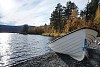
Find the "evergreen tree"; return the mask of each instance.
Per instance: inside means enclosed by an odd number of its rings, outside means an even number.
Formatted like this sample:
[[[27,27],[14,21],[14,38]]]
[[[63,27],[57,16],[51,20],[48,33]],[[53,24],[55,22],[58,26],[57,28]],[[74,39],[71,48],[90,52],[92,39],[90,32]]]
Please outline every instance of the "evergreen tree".
[[[70,1],[68,2],[67,2],[65,11],[65,15],[67,19],[70,19],[70,17],[72,10],[77,9],[77,5],[76,7],[75,3],[73,3]]]
[[[72,14],[71,14],[73,10],[77,10],[77,6],[76,7],[75,3],[73,3],[70,1],[68,2],[67,3],[65,8],[64,6],[62,7],[63,6],[59,3],[58,5],[57,3],[57,6],[51,15],[50,22],[50,26],[54,28],[56,31],[57,32],[58,32],[62,33],[64,29],[65,25],[67,22],[67,20],[70,20],[68,19],[72,20],[71,17]],[[79,11],[77,11],[77,12],[78,12]],[[74,12],[74,14],[75,14],[75,13]]]
[[[22,33],[25,34],[29,33],[28,32],[28,25],[26,23],[24,26],[23,24],[23,29]]]
[[[68,2],[67,2],[66,6],[65,15],[67,19],[67,23],[65,24],[68,24],[64,27],[66,28],[67,27],[69,29],[66,31],[71,31],[75,28],[74,27],[73,25],[77,22],[75,22],[78,14],[77,5],[76,7],[75,3],[73,3],[70,1]]]
[[[59,3],[58,3],[56,8],[51,15],[50,21],[52,22],[50,23],[53,28],[54,25],[54,29],[58,32],[61,32],[61,26],[62,14],[63,8],[62,10],[62,5]]]
[[[91,0],[91,2],[87,4],[86,9],[84,11],[86,16],[86,20],[88,23],[88,20],[92,20],[92,23],[95,17],[96,12],[98,5],[99,0]]]

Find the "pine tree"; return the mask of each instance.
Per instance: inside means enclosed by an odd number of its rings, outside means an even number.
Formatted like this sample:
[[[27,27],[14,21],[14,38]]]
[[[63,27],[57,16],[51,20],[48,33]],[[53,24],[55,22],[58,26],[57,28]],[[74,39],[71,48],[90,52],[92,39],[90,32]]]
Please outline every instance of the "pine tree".
[[[62,6],[59,2],[57,5],[57,6],[53,12],[52,12],[50,20],[50,25],[52,29],[53,26],[53,29],[57,30],[55,31],[60,33],[64,32],[64,30],[66,26],[64,26],[68,23],[70,23],[68,22],[73,20],[72,16],[73,17],[77,18],[76,17],[78,16],[76,16],[78,12],[77,9],[77,7],[74,2],[73,4],[70,0],[68,3],[67,1],[66,7]],[[71,26],[71,23],[70,24]]]
[[[92,20],[92,23],[95,17],[96,11],[98,7],[98,4],[99,0],[91,0],[90,4],[89,1],[84,11],[85,13],[86,18],[86,22],[88,22],[88,20]]]
[[[57,6],[51,15],[50,21],[50,25],[53,27],[54,25],[54,29],[58,32],[61,32],[62,30],[61,23],[62,19],[63,9],[62,5],[59,3],[58,2]]]

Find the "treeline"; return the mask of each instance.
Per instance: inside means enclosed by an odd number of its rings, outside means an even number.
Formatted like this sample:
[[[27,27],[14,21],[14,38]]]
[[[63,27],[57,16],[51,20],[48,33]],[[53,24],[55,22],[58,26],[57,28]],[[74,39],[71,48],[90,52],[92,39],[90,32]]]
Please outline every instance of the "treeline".
[[[46,33],[43,35],[54,35],[56,34],[67,33],[74,30],[84,27],[89,27],[94,28],[100,31],[100,7],[99,0],[92,0],[91,2],[87,4],[84,10],[79,11],[78,8],[75,3],[70,1],[66,3],[66,6],[62,6],[59,2],[57,5],[54,10],[51,14],[50,21],[50,25],[46,25],[38,27],[32,28],[34,29],[29,30],[30,33],[41,34]]]
[[[31,28],[28,29],[28,33],[31,34],[40,34],[40,35],[44,33],[48,33],[50,29],[49,25],[44,24],[46,25],[42,26]]]

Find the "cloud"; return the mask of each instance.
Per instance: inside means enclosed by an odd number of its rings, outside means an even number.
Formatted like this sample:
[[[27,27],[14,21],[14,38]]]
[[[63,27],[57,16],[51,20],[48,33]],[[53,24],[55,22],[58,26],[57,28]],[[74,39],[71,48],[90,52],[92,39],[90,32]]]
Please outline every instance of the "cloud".
[[[10,0],[8,1],[13,1],[14,5],[13,3],[12,6],[15,6],[7,11],[5,11],[2,9],[3,11],[1,12],[3,16],[0,20],[2,22],[6,24],[18,25],[29,24],[27,25],[32,25],[36,26],[43,25],[46,23],[49,24],[49,21],[50,15],[55,8],[57,4],[57,3],[61,3],[64,7],[69,0],[63,0],[65,1],[59,0]],[[76,2],[74,3],[80,8],[78,9],[83,9],[85,6],[87,2],[84,0],[71,0],[72,2]],[[5,0],[7,1],[9,0]],[[1,11],[1,7],[0,9]]]

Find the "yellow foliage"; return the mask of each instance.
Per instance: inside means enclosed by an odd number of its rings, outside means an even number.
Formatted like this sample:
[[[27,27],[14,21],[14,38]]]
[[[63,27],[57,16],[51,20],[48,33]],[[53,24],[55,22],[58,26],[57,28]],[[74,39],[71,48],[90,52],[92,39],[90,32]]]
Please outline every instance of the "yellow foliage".
[[[71,16],[72,18],[76,18],[78,14],[76,9],[74,9],[73,11],[72,9]]]
[[[95,24],[100,24],[100,5],[99,3],[98,8],[96,12],[96,15],[94,21]]]

